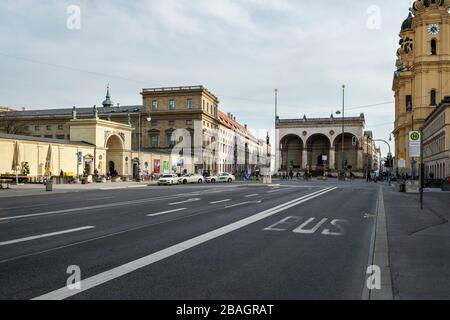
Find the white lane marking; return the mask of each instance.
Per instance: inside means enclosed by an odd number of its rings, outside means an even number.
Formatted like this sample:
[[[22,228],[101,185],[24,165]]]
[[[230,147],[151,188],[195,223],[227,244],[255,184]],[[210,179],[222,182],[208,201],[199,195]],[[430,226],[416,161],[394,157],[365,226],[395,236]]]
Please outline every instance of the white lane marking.
[[[43,238],[55,236],[74,232],[82,231],[95,228],[94,226],[86,226],[84,227],[83,227],[56,232],[39,235],[18,239],[2,242],[0,242],[0,246],[2,246],[19,243],[38,239]]]
[[[262,200],[258,201],[252,201],[244,202],[236,204],[235,204],[228,206],[224,207],[227,209],[230,208],[239,207],[237,206],[242,206],[250,204],[258,204],[262,203]]]
[[[158,216],[170,213],[172,213],[182,211],[187,209],[185,208],[178,208],[180,209],[176,209],[162,212],[152,214],[148,214],[147,216],[152,217]]]
[[[247,198],[258,196],[260,194],[253,194],[249,195],[244,196]]]
[[[268,191],[268,193],[272,193],[281,191],[284,189],[278,189],[274,190]]]
[[[15,207],[8,207],[0,208],[0,210],[8,210],[17,209],[32,208],[36,207],[49,206],[49,204],[38,204],[34,205],[25,206]]]
[[[314,234],[322,225],[328,221],[328,218],[324,218],[313,227],[310,229],[305,229],[306,225],[307,226],[314,221],[315,221],[316,218],[311,218],[294,230],[293,231],[294,233],[307,234]]]
[[[96,201],[101,200],[112,199],[116,197],[101,197],[99,198],[93,198],[85,200],[87,201]]]
[[[338,188],[328,188],[310,194],[264,211],[239,221],[183,242],[149,255],[96,275],[81,281],[81,289],[75,291],[69,290],[66,286],[35,298],[32,300],[62,300],[73,296],[90,289],[135,271],[182,252],[232,232],[240,229],[293,207],[323,195]]]
[[[217,204],[231,201],[231,199],[225,199],[223,200],[210,202],[210,204]]]
[[[191,199],[190,199],[183,201],[173,203],[169,203],[170,206],[175,205],[188,203],[200,201],[202,199],[198,198],[193,198]]]
[[[18,219],[25,218],[29,218],[43,216],[59,214],[65,214],[82,211],[101,209],[115,207],[123,206],[140,204],[162,200],[173,199],[187,196],[184,194],[179,194],[172,196],[166,196],[154,198],[146,199],[135,200],[106,204],[90,206],[86,207],[81,207],[69,209],[65,209],[54,211],[31,214],[25,215],[15,216],[0,218],[0,221],[5,221]]]

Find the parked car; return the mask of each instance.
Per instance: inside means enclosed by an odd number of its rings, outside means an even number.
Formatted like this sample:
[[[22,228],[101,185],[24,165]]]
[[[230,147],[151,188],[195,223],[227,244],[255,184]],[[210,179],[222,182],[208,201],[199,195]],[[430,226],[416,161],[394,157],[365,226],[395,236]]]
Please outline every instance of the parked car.
[[[198,174],[186,174],[179,178],[178,179],[178,183],[183,184],[195,183],[199,183],[200,184],[205,182],[205,178],[202,176]]]
[[[207,176],[205,179],[207,183],[214,183],[218,182],[218,175],[209,175],[211,176]]]
[[[174,185],[179,183],[178,179],[179,179],[177,175],[173,174],[168,174],[170,175],[165,175],[161,176],[161,177],[158,181],[158,185]]]
[[[233,175],[229,173],[223,172],[225,173],[220,173],[217,175],[217,179],[216,181],[218,182],[231,183],[235,181],[236,179],[237,178]]]

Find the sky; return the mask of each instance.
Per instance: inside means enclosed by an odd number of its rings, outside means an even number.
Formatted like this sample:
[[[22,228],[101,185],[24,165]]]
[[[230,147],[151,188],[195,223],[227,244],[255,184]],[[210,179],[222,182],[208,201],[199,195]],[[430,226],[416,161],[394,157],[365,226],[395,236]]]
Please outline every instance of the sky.
[[[203,85],[220,98],[220,109],[233,113],[241,123],[246,124],[260,137],[265,137],[267,131],[274,128],[274,88],[278,89],[279,116],[283,118],[328,117],[342,106],[342,84],[346,85],[346,116],[356,116],[365,113],[368,130],[372,130],[377,139],[388,139],[393,129],[394,113],[392,82],[401,25],[408,14],[411,0],[343,0],[339,1],[317,0],[88,0],[81,1],[18,0],[1,0],[0,6],[0,105],[13,108],[41,109],[94,106],[104,100],[106,86],[110,83],[113,102],[123,105],[141,105],[141,88],[168,86]],[[387,146],[381,144],[383,154],[387,154]]]

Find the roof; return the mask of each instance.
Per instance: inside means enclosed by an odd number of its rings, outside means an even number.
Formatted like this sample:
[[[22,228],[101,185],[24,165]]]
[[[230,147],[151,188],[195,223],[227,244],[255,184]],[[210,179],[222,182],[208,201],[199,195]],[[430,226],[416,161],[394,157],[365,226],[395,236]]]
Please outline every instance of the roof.
[[[142,90],[142,94],[167,93],[183,93],[199,91],[205,92],[217,101],[219,101],[219,99],[210,91],[205,87],[201,85],[197,85],[195,86],[189,86],[167,87],[149,88],[145,88]]]
[[[303,118],[295,119],[277,119],[277,124],[288,124],[293,123],[291,124],[300,123],[313,124],[331,122],[342,123],[342,117],[336,117],[332,116],[328,118],[307,118],[305,115]],[[361,113],[359,117],[344,117],[344,122],[363,122],[365,121],[365,117],[363,113]]]
[[[241,124],[233,119],[223,112],[219,110],[218,111],[218,117],[221,124],[231,129],[239,132],[247,137],[252,139],[256,139],[256,138],[251,131],[246,128]]]
[[[47,109],[35,110],[17,111],[5,113],[0,113],[0,118],[3,117],[53,117],[57,116],[62,117],[66,116],[71,118],[72,114],[73,108],[65,108],[63,109]],[[129,113],[140,112],[142,111],[143,107],[142,105],[137,105],[133,106],[106,107],[97,108],[99,115],[109,115]],[[76,108],[77,116],[93,116],[93,108],[91,107],[89,108]]]
[[[94,145],[83,141],[79,142],[67,140],[54,139],[39,137],[28,136],[22,135],[6,134],[0,133],[0,139],[21,140],[28,141],[43,142],[53,144],[77,145],[84,146],[94,146]]]

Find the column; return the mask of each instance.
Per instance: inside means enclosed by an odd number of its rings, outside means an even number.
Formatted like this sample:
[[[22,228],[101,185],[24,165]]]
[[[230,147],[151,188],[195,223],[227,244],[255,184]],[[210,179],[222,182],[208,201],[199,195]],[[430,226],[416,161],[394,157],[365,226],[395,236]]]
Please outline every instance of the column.
[[[305,169],[307,168],[308,160],[308,153],[307,149],[303,149],[302,156],[302,168]]]
[[[364,152],[362,148],[359,148],[357,152],[357,170],[359,171],[363,171],[364,173]]]
[[[335,162],[335,148],[333,147],[331,147],[329,151],[329,168],[330,170],[334,170],[336,169]]]

